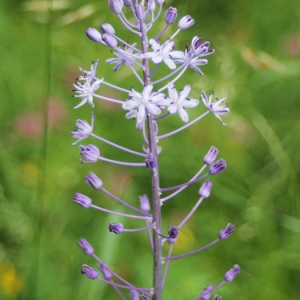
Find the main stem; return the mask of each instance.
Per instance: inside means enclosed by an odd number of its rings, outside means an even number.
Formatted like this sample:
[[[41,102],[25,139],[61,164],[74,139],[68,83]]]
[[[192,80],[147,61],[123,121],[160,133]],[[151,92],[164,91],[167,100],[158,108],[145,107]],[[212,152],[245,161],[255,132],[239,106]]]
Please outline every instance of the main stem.
[[[162,286],[162,246],[161,239],[158,233],[162,232],[161,231],[161,207],[159,189],[159,175],[158,160],[156,139],[155,126],[153,119],[152,113],[147,113],[147,122],[148,132],[149,146],[149,150],[154,156],[157,162],[157,166],[151,170],[152,194],[152,202],[153,222],[155,222],[155,226],[153,234],[153,258],[154,262],[153,267],[153,283],[154,293],[152,299],[155,300],[161,300]],[[148,47],[146,29],[144,23],[140,22],[140,27],[142,46],[142,52],[146,54]],[[144,73],[143,71],[144,79],[144,86],[150,85],[149,76],[150,73],[148,59],[143,59]]]

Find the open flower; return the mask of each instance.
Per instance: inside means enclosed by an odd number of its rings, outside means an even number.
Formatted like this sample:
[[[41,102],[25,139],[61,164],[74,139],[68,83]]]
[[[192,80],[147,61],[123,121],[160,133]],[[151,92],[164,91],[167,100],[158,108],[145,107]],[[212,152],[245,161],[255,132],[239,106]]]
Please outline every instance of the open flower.
[[[201,95],[201,98],[204,105],[221,121],[222,125],[225,125],[220,116],[221,115],[227,114],[230,111],[227,104],[223,105],[222,104],[226,99],[227,98],[217,99],[216,97],[216,101],[212,103],[212,101],[213,93],[210,94],[208,98],[204,90]]]
[[[76,131],[71,132],[72,137],[77,138],[79,139],[71,145],[75,145],[79,142],[86,138],[91,134],[93,130],[95,114],[93,113],[92,112],[91,126],[90,123],[89,125],[87,121],[78,119],[76,122]]]
[[[178,94],[173,84],[169,83],[168,85],[169,99],[171,103],[168,107],[168,111],[173,114],[177,111],[184,122],[188,122],[188,115],[185,108],[189,108],[194,107],[198,105],[199,101],[195,99],[191,99],[187,98],[188,95],[191,89],[190,85],[186,85]]]
[[[123,104],[123,108],[130,111],[135,110],[137,111],[137,123],[140,124],[146,117],[146,113],[149,112],[155,115],[160,114],[161,110],[160,106],[168,104],[168,102],[165,102],[165,95],[161,93],[152,93],[153,85],[149,85],[144,88],[143,93],[139,93],[132,89],[129,93],[130,99]]]
[[[104,82],[103,81],[103,77],[102,79],[97,79],[96,81],[92,82],[86,78],[85,82],[82,83],[78,81],[74,84],[73,85],[75,88],[74,92],[75,90],[76,95],[74,95],[75,99],[77,97],[81,98],[82,101],[75,107],[74,106],[75,109],[87,103],[93,108],[94,108],[93,97],[95,93],[100,87],[100,83]]]
[[[146,58],[151,58],[153,62],[153,63],[158,64],[162,62],[162,61],[171,69],[175,69],[176,65],[172,59],[181,57],[183,52],[181,51],[172,51],[174,47],[174,42],[170,41],[166,41],[163,45],[161,45],[156,41],[154,39],[150,39],[149,42],[150,45],[153,50],[153,52],[149,52],[144,54],[143,57]]]

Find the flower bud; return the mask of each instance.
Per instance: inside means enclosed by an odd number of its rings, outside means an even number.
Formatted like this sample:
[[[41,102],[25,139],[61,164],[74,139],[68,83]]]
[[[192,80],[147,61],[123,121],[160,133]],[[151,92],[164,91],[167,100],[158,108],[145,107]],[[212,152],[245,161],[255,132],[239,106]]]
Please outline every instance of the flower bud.
[[[106,280],[110,280],[112,277],[113,276],[112,273],[108,267],[102,262],[100,262],[99,268],[101,271],[103,275]]]
[[[115,33],[115,31],[112,25],[108,23],[105,23],[101,25],[101,29],[103,33],[106,33],[110,35],[114,35]]]
[[[213,184],[212,183],[210,180],[206,180],[202,185],[199,191],[199,193],[200,197],[207,198],[210,196],[210,192]]]
[[[166,10],[165,17],[165,22],[170,25],[170,24],[174,23],[177,17],[177,9],[172,7],[170,7]]]
[[[213,146],[211,146],[210,150],[208,152],[205,156],[203,161],[204,161],[205,164],[210,165],[213,163],[216,158],[218,154],[218,149]]]
[[[224,240],[228,238],[235,230],[235,226],[233,224],[229,223],[228,223],[226,227],[226,228],[221,230],[218,235],[219,237],[219,239]]]
[[[214,289],[215,288],[211,285],[209,285],[205,288],[204,288],[201,294],[199,299],[205,300],[209,300]]]
[[[123,0],[125,5],[128,7],[130,7],[134,4],[132,4],[132,0]]]
[[[120,223],[110,223],[109,226],[109,231],[115,233],[115,234],[119,234],[123,232],[124,230],[124,226]]]
[[[171,239],[176,239],[178,236],[179,232],[179,228],[178,228],[174,226],[170,226],[168,232],[168,237]]]
[[[99,177],[94,173],[93,172],[89,172],[87,176],[85,177],[85,181],[95,189],[101,189],[102,185],[103,185],[103,183]]]
[[[141,21],[144,19],[145,13],[144,8],[141,4],[137,4],[136,7],[136,15],[138,20]]]
[[[75,193],[73,199],[74,202],[80,205],[85,208],[89,208],[91,206],[92,202],[92,200],[88,197],[84,195],[79,193]]]
[[[223,171],[226,167],[226,161],[222,159],[219,160],[215,162],[211,165],[210,164],[209,173],[212,175],[214,175],[218,174]]]
[[[91,27],[86,30],[86,34],[88,38],[95,42],[99,42],[98,43],[102,41],[102,38],[101,34],[97,29],[93,28],[92,29]]]
[[[228,282],[229,282],[233,281],[236,276],[240,273],[240,269],[239,265],[235,264],[233,268],[232,268],[224,275],[224,279]]]
[[[147,155],[146,162],[145,160],[146,166],[146,167],[152,169],[156,167],[157,165],[157,161],[154,155],[150,152]]]
[[[123,0],[109,0],[108,3],[110,8],[114,13],[118,14],[122,13],[122,11],[124,4]]]
[[[109,47],[114,49],[115,48],[118,46],[118,43],[116,39],[112,36],[107,33],[105,33],[102,38],[104,42],[105,42],[108,47],[109,45]]]
[[[138,292],[135,290],[131,289],[130,292],[130,299],[133,300],[139,300],[140,299],[139,296]]]
[[[87,146],[79,146],[80,150],[81,150],[80,155],[86,160],[90,162],[95,162],[99,159],[100,153],[99,149],[95,146],[91,144]]]
[[[179,22],[178,25],[179,29],[183,30],[188,28],[192,26],[195,22],[195,20],[190,17],[192,16],[187,15],[183,17],[182,17]]]
[[[85,275],[91,279],[96,279],[98,278],[98,274],[96,270],[86,265],[83,265],[81,271],[81,273]]]
[[[165,0],[155,0],[156,3],[160,5],[164,3]]]
[[[78,245],[78,246],[82,248],[84,252],[88,255],[92,255],[94,252],[94,250],[92,246],[83,238],[79,240]]]
[[[146,195],[143,195],[139,197],[140,203],[140,209],[144,212],[148,213],[150,210],[150,206],[148,198]]]
[[[155,1],[153,0],[148,0],[148,5],[147,3],[149,11],[152,12],[155,10],[156,6]]]

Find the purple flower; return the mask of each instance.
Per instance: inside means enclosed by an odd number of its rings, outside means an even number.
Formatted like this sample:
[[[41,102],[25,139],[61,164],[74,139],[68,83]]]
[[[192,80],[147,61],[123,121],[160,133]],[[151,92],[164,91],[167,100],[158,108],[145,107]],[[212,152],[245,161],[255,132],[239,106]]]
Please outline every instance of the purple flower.
[[[148,213],[150,210],[150,206],[148,198],[146,195],[143,195],[139,197],[140,203],[140,209],[145,212]]]
[[[145,160],[146,166],[146,167],[152,169],[156,167],[157,165],[157,160],[154,155],[150,152],[147,155],[146,162]]]
[[[179,232],[179,228],[178,228],[174,226],[170,226],[168,232],[168,237],[171,239],[176,239],[178,236]]]
[[[188,122],[188,115],[186,111],[186,108],[190,108],[194,107],[198,105],[199,101],[195,99],[191,99],[187,98],[188,95],[191,89],[190,85],[186,85],[178,94],[172,82],[168,84],[168,89],[170,104],[168,107],[168,111],[172,114],[178,111],[179,114],[181,118],[184,122]]]
[[[94,250],[92,246],[83,238],[79,240],[78,245],[78,246],[82,248],[84,252],[88,255],[92,255],[94,252]]]
[[[115,30],[111,24],[107,23],[103,23],[101,26],[101,30],[104,32],[102,33],[106,33],[110,35],[114,35],[115,34]]]
[[[131,289],[130,292],[130,299],[133,300],[140,300],[138,292],[135,290]]]
[[[91,125],[89,125],[87,121],[78,119],[76,122],[76,131],[71,132],[72,137],[79,139],[71,145],[75,145],[79,142],[88,137],[92,133],[94,124],[95,115],[96,114],[92,113]]]
[[[233,268],[232,268],[224,275],[224,279],[228,282],[229,282],[233,281],[236,276],[240,273],[240,269],[239,265],[235,264]]]
[[[81,271],[81,273],[85,275],[91,279],[96,279],[98,278],[98,274],[96,270],[86,265],[83,265]]]
[[[205,300],[209,300],[214,289],[215,288],[211,285],[209,285],[205,288],[204,288],[200,296],[200,299]]]
[[[99,42],[98,43],[102,41],[102,38],[101,34],[97,29],[93,28],[92,29],[91,27],[86,30],[86,34],[88,38],[95,42]]]
[[[109,47],[114,49],[115,48],[118,46],[118,43],[116,39],[111,35],[107,33],[105,33],[102,38],[104,42],[105,42],[108,47],[109,45]]]
[[[124,226],[120,223],[110,223],[109,226],[109,231],[115,233],[115,234],[119,234],[123,232],[124,228]]]
[[[94,162],[98,161],[100,154],[100,153],[99,149],[95,146],[91,144],[87,146],[79,146],[80,150],[81,150],[80,155],[86,160],[90,162]]]
[[[210,192],[213,184],[212,183],[211,181],[207,180],[206,180],[201,187],[199,191],[199,195],[204,198],[208,198],[210,196]]]
[[[101,271],[103,275],[106,280],[110,280],[112,277],[113,276],[112,273],[108,267],[102,262],[100,262],[99,268]]]
[[[174,23],[177,17],[177,9],[172,7],[169,7],[166,11],[165,15],[165,19],[166,23],[170,25],[170,24]]]
[[[93,172],[89,172],[87,176],[85,177],[85,181],[95,189],[101,189],[102,185],[103,185],[103,183],[99,177],[94,173]]]
[[[235,230],[235,226],[233,224],[229,223],[228,223],[226,227],[226,228],[221,230],[218,235],[219,237],[219,239],[224,240],[228,238]]]
[[[92,200],[88,197],[84,195],[79,193],[75,193],[73,199],[74,202],[80,205],[85,208],[89,208],[91,206],[92,202]]]
[[[205,156],[203,160],[205,164],[210,165],[213,163],[216,158],[218,154],[218,149],[213,146],[211,146],[210,150],[208,152]]]
[[[108,2],[109,6],[112,11],[113,12],[117,14],[123,13],[122,12],[122,10],[124,5],[123,0],[109,0]]]
[[[210,94],[208,98],[206,94],[203,90],[201,97],[203,103],[207,108],[209,110],[221,121],[222,125],[225,125],[220,116],[221,115],[227,114],[230,110],[229,111],[228,105],[221,105],[226,99],[227,98],[217,99],[216,97],[216,101],[212,103],[212,99],[213,93]]]
[[[223,171],[226,167],[226,161],[223,159],[219,159],[219,160],[210,165],[209,172],[211,175],[215,175],[218,174]]]
[[[182,30],[186,29],[194,25],[195,21],[191,16],[187,15],[183,17],[179,20],[178,27]]]

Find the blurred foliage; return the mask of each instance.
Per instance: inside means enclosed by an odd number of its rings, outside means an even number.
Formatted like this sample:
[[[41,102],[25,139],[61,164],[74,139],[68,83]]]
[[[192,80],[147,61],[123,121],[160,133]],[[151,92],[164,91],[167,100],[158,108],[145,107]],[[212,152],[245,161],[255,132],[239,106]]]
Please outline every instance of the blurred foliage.
[[[299,234],[300,230],[299,209],[299,139],[300,123],[298,102],[300,98],[300,5],[298,0],[290,0],[288,6],[284,0],[224,1],[166,1],[165,6],[176,6],[180,16],[190,13],[196,20],[196,25],[178,35],[177,45],[189,44],[192,37],[197,34],[210,42],[216,53],[209,57],[209,64],[202,68],[206,76],[200,77],[190,70],[177,86],[189,83],[193,86],[193,97],[198,98],[203,88],[208,93],[213,89],[217,97],[227,97],[232,112],[224,118],[225,128],[212,115],[172,138],[160,141],[163,151],[160,156],[161,182],[163,187],[181,183],[190,178],[202,165],[202,158],[212,144],[216,146],[228,164],[226,171],[213,179],[214,185],[212,193],[182,231],[174,252],[180,253],[199,247],[215,239],[219,230],[229,222],[236,226],[236,232],[229,239],[195,256],[172,262],[163,299],[191,299],[197,296],[208,283],[216,284],[221,281],[224,273],[237,262],[243,270],[235,281],[220,288],[217,293],[225,299],[298,299],[300,295],[298,284],[300,264]],[[83,182],[86,172],[93,170],[101,177],[107,189],[136,205],[140,194],[149,193],[149,174],[144,170],[117,167],[102,163],[95,165],[80,165],[78,148],[70,146],[73,141],[69,133],[74,129],[76,118],[90,120],[90,109],[86,106],[74,112],[73,108],[78,102],[72,98],[72,85],[81,67],[88,69],[92,60],[103,58],[99,70],[107,80],[130,87],[133,83],[133,78],[124,67],[117,73],[111,72],[112,67],[102,63],[111,53],[85,38],[86,27],[98,27],[105,22],[111,22],[121,35],[126,32],[106,6],[97,1],[38,1],[2,0],[0,4],[0,59],[2,72],[0,117],[1,143],[0,154],[0,299],[118,299],[114,291],[104,284],[83,278],[79,271],[83,263],[96,267],[95,261],[83,253],[76,243],[83,236],[95,247],[97,255],[129,281],[137,285],[150,286],[152,281],[151,258],[146,238],[143,234],[114,236],[108,233],[107,224],[120,219],[91,210],[84,210],[72,203],[73,194],[77,191],[88,195],[98,204],[110,209],[121,209],[107,197],[92,190]],[[124,113],[115,106],[101,103],[96,110],[95,132],[125,146],[139,150],[142,140],[134,122],[125,120]],[[194,185],[175,199],[164,204],[164,230],[179,220],[196,202],[199,185]],[[183,124],[178,117],[172,116],[161,124],[160,132],[166,132]],[[102,154],[114,158],[131,159],[111,147],[100,145]],[[126,227],[136,227],[132,221],[126,221]]]

